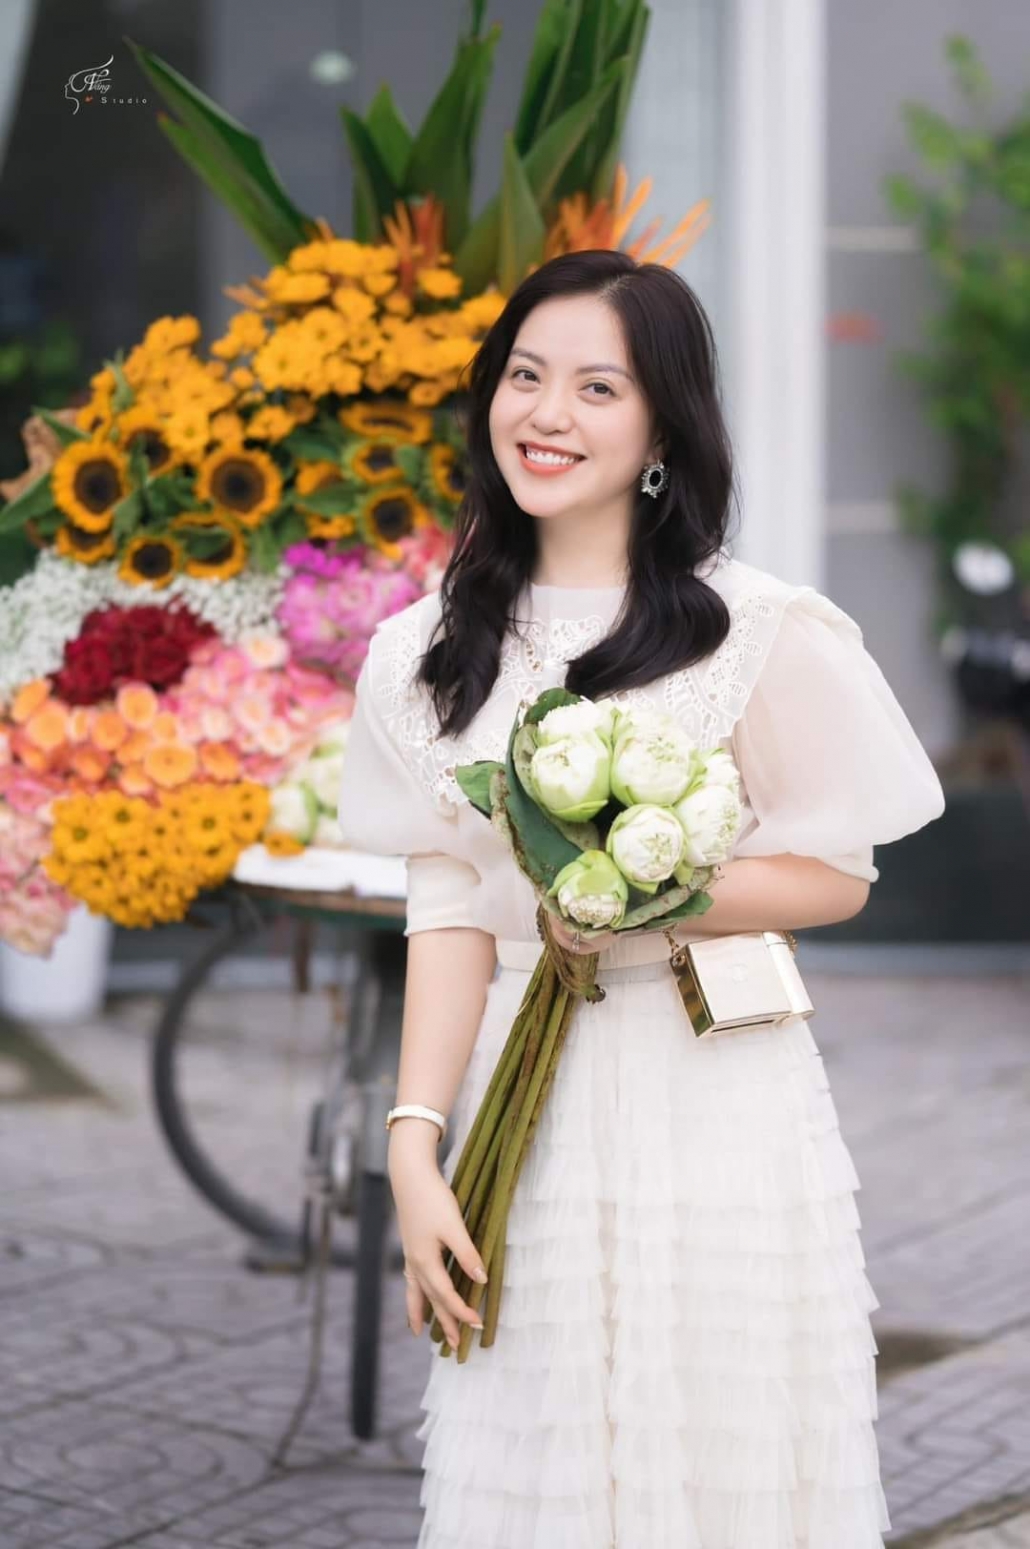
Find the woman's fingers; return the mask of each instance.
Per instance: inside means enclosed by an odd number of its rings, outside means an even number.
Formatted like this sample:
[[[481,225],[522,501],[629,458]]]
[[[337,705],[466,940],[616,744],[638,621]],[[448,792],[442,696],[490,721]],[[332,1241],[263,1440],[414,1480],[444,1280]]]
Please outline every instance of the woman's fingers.
[[[406,1280],[406,1307],[408,1323],[414,1336],[420,1335],[426,1318],[432,1310],[424,1291],[417,1280]]]
[[[483,1326],[480,1314],[466,1303],[458,1295],[441,1259],[438,1267],[430,1273],[414,1271],[418,1277],[415,1281],[407,1281],[407,1305],[408,1321],[414,1334],[420,1335],[425,1318],[430,1315],[425,1310],[426,1301],[438,1318],[450,1345],[455,1349],[459,1341],[461,1321],[478,1328]]]

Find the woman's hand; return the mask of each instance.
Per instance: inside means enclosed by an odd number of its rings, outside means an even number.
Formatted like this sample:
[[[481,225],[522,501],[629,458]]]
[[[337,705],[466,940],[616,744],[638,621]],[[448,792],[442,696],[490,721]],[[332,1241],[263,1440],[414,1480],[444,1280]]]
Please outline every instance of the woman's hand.
[[[581,938],[578,949],[574,943],[575,927],[571,927],[554,915],[549,915],[548,921],[552,934],[559,944],[576,955],[588,955],[605,951],[616,941],[618,933],[608,931],[588,939]]]
[[[452,1251],[461,1267],[474,1278],[476,1269],[483,1270],[481,1258],[467,1230],[456,1198],[424,1144],[406,1145],[391,1141],[388,1167],[405,1261],[407,1317],[413,1334],[420,1335],[425,1320],[435,1313],[452,1348],[458,1348],[460,1321],[482,1328],[481,1314],[460,1298],[444,1263],[443,1248]]]

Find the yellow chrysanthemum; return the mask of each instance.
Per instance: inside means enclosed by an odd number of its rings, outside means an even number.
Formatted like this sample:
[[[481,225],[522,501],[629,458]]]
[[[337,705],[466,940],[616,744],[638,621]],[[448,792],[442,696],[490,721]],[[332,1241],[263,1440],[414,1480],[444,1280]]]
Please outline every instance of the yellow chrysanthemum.
[[[460,276],[445,268],[427,268],[419,271],[417,278],[417,284],[420,290],[433,299],[453,299],[461,295],[462,283]]]
[[[414,310],[414,303],[403,291],[396,290],[384,298],[382,304],[387,313],[395,315],[401,318],[408,318]]]
[[[299,337],[311,346],[313,353],[323,358],[328,356],[345,345],[353,330],[353,325],[337,311],[329,307],[322,306],[311,309],[298,323]]]
[[[182,372],[168,388],[165,407],[170,414],[193,408],[203,409],[210,415],[232,404],[237,395],[236,389],[225,379],[213,373],[210,368],[197,363],[194,368]]]
[[[114,416],[110,396],[106,394],[96,394],[89,403],[77,409],[74,419],[75,428],[83,431],[95,439],[101,440],[105,438],[113,426]]]
[[[245,422],[239,414],[232,410],[224,410],[217,414],[211,419],[209,429],[210,438],[212,442],[225,443],[229,442],[234,443],[242,440],[245,432]]]
[[[104,854],[106,846],[105,836],[101,828],[84,821],[66,821],[56,820],[51,835],[52,852],[56,862],[63,867],[75,866],[85,862],[98,859]]]
[[[275,857],[289,857],[303,852],[307,846],[293,835],[281,830],[271,830],[263,835],[262,842],[268,853]]]
[[[267,392],[278,390],[305,390],[309,364],[319,357],[311,342],[302,332],[298,321],[279,326],[253,357],[253,367],[256,377]]]
[[[386,295],[396,287],[396,277],[392,275],[368,273],[362,277],[361,282],[370,295],[378,298]]]
[[[360,364],[367,364],[374,360],[384,346],[384,335],[378,327],[372,325],[360,326],[348,335],[345,347],[345,354],[351,360]]]
[[[333,516],[319,516],[305,512],[306,535],[309,539],[332,542],[353,536],[357,527],[355,518],[347,515]]]
[[[246,423],[245,434],[247,438],[271,441],[279,441],[288,436],[295,427],[296,422],[291,414],[282,406],[269,404],[257,411]]]
[[[196,487],[197,500],[209,502],[219,511],[227,512],[248,528],[255,528],[278,508],[282,497],[282,475],[272,459],[265,451],[239,446],[219,447],[205,459],[198,471]]]
[[[51,486],[55,504],[80,528],[89,532],[104,532],[111,526],[116,505],[130,492],[127,462],[123,453],[111,444],[92,440],[87,442],[75,442],[65,448],[55,462],[51,477]]]
[[[272,301],[282,305],[311,304],[327,296],[330,291],[330,280],[325,274],[317,272],[291,272],[283,270],[273,270],[265,282],[266,293]]]
[[[251,352],[259,348],[267,338],[267,329],[264,321],[256,312],[244,311],[234,314],[226,334],[220,339],[213,342],[211,346],[211,353],[222,360],[233,360],[242,354]]]
[[[399,379],[403,374],[403,370],[395,353],[391,351],[385,351],[365,369],[365,386],[374,393],[385,394],[395,388]]]
[[[165,316],[152,322],[147,329],[142,342],[143,349],[155,353],[162,353],[186,346],[192,346],[200,337],[201,331],[199,321],[194,317],[187,314],[177,317]]]
[[[198,462],[205,452],[211,439],[211,421],[207,410],[201,406],[187,405],[169,415],[164,427],[168,441],[181,458],[194,463]]]
[[[331,392],[345,398],[355,397],[365,384],[367,375],[359,365],[336,357],[327,362],[321,377],[323,392]]]
[[[335,288],[332,294],[333,307],[354,327],[370,324],[376,315],[376,304],[373,298],[364,291],[353,285],[342,285]]]
[[[242,391],[254,387],[257,380],[254,374],[248,367],[237,367],[230,374],[229,381],[238,389]]]

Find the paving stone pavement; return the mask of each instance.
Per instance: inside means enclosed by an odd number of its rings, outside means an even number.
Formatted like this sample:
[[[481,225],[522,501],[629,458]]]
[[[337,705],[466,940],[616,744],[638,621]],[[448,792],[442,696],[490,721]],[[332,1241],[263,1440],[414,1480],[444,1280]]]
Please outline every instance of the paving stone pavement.
[[[39,1045],[62,1056],[88,1083],[58,1095],[24,1052],[24,1041],[0,1041],[0,1549],[368,1549],[415,1544],[420,1518],[419,1402],[433,1352],[407,1332],[401,1276],[386,1275],[376,1435],[357,1442],[349,1424],[352,1274],[333,1273],[321,1387],[283,1469],[270,1462],[303,1385],[311,1314],[291,1276],[253,1273],[242,1265],[243,1241],[179,1174],[157,1129],[148,1092],[148,1043],[159,1003],[137,994],[117,998],[89,1025],[38,1029]],[[896,1549],[1030,1549],[1030,1164],[1026,1139],[1030,1097],[1030,976],[873,975],[859,947],[842,967],[802,941],[800,961],[818,1011],[812,1027],[824,1057],[840,1122],[864,1186],[858,1197],[868,1272],[880,1304],[872,1316],[880,1353],[878,1442]],[[313,1068],[285,1060],[282,1031],[302,1025],[302,1011],[275,994],[223,994],[205,1003],[203,1027],[224,1033],[190,1055],[190,1090],[200,1128],[258,1191],[290,1192]]]

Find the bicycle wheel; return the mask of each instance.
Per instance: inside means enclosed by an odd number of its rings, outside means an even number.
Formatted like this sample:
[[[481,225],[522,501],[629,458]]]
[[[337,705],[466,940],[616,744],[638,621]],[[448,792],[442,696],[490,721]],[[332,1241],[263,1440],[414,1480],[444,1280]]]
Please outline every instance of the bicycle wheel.
[[[239,977],[225,972],[231,960],[263,934],[262,948],[278,947],[306,922],[281,916],[270,921],[253,909],[226,922],[186,970],[160,1013],[152,1049],[152,1085],[158,1118],[173,1154],[197,1189],[220,1212],[249,1235],[299,1258],[306,1155],[313,1108],[323,1098],[328,1065],[349,1033],[348,1020],[357,964],[353,952],[341,951],[303,990],[274,983],[255,989],[241,988]],[[353,1223],[342,1220],[333,1252],[333,1264],[349,1266],[355,1261]],[[360,1103],[360,1090],[349,1093],[351,1103]],[[351,1122],[359,1126],[361,1114],[351,1111]]]

